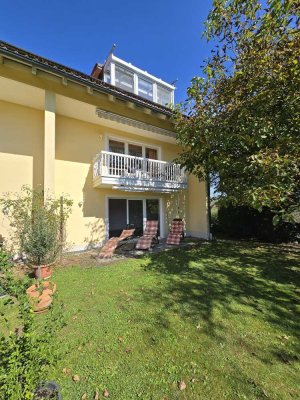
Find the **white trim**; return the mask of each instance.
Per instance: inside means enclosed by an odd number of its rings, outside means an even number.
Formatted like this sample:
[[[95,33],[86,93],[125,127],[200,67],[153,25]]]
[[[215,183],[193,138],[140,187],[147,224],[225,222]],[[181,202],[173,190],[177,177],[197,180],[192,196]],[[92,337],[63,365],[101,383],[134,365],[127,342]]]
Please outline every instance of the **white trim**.
[[[160,233],[160,237],[164,238],[165,232],[165,225],[164,227],[165,216],[163,204],[163,198],[156,196],[131,196],[105,195],[105,217],[106,237],[107,240],[109,236],[109,199],[123,199],[127,200],[127,224],[129,220],[128,209],[128,200],[143,200],[143,213],[144,229],[147,220],[146,213],[146,200],[150,200],[154,199],[159,201],[159,219]]]
[[[110,69],[110,84],[114,86],[115,86],[115,63],[113,62],[111,62]]]
[[[172,85],[166,82],[159,78],[155,77],[155,76],[148,73],[148,72],[141,69],[119,58],[112,54],[111,58],[111,62],[116,62],[133,71],[140,75],[141,75],[164,86],[169,89],[174,90],[175,90],[175,86]]]

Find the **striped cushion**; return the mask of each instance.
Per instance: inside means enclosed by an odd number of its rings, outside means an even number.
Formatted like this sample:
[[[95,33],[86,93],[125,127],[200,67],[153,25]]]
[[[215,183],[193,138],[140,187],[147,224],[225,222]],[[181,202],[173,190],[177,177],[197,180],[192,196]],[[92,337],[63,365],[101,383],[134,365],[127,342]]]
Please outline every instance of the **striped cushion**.
[[[135,229],[129,229],[127,230],[123,230],[120,236],[118,237],[113,237],[108,240],[101,250],[98,257],[101,258],[111,258],[113,255],[115,250],[120,242],[133,235],[135,231]]]
[[[145,228],[143,236],[139,239],[136,245],[136,249],[147,250],[151,249],[152,240],[156,237],[158,228],[158,221],[152,220],[148,220],[146,223],[146,228]]]
[[[146,236],[155,236],[157,234],[158,226],[158,221],[147,221],[146,224],[145,230],[143,235]]]
[[[114,253],[115,250],[118,245],[119,241],[119,237],[111,237],[102,248],[100,252],[98,257],[101,258],[111,258]]]
[[[136,245],[136,249],[145,250],[147,250],[151,248],[152,240],[153,240],[153,236],[145,236],[145,235],[140,238],[139,239]]]
[[[119,237],[120,240],[123,240],[131,236],[133,236],[133,235],[135,231],[135,229],[126,229],[128,230],[123,230],[120,236]]]
[[[179,245],[181,240],[184,229],[184,224],[182,220],[173,220],[172,223],[169,235],[168,236],[166,243],[168,244],[172,244]]]
[[[172,221],[172,223],[171,227],[170,232],[175,233],[181,234],[183,230],[184,226],[183,221]]]
[[[181,238],[181,234],[172,233],[171,232],[168,236],[166,243],[169,244],[179,245],[180,243]]]

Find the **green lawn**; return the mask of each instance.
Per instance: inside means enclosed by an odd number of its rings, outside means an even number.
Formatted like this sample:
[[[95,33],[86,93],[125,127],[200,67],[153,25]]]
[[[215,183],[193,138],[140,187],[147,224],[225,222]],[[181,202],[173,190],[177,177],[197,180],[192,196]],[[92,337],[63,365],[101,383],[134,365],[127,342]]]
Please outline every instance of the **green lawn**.
[[[62,388],[64,400],[77,400],[86,392],[88,399],[92,399],[96,389],[102,394],[104,388],[109,391],[111,399],[123,400],[138,399],[168,400],[181,399],[217,400],[222,399],[300,399],[299,334],[299,285],[300,253],[246,243],[222,242],[209,244],[203,243],[191,251],[182,249],[145,258],[126,261],[103,267],[73,267],[57,268],[53,277],[58,287],[58,297],[64,301],[67,324],[56,339],[63,358],[51,377],[59,382]],[[186,390],[178,390],[178,380],[186,383]],[[80,382],[74,382],[71,377],[76,374],[80,376]]]

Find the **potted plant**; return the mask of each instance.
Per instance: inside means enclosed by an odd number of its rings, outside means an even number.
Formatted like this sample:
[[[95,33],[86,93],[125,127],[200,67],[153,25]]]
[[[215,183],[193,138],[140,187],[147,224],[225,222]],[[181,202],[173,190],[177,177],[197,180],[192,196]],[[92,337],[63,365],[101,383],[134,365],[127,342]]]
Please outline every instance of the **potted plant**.
[[[56,290],[56,284],[52,282],[48,281],[38,281],[30,286],[26,291],[27,296],[29,297],[32,308],[35,313],[41,313],[47,311],[52,302],[52,297]]]
[[[10,220],[11,225],[13,229],[12,240],[20,254],[25,254],[26,258],[26,262],[33,266],[36,278],[41,279],[46,279],[51,277],[53,264],[62,250],[65,244],[64,225],[71,211],[72,201],[61,197],[57,199],[46,197],[43,190],[39,189],[33,190],[27,186],[23,186],[20,194],[13,196],[9,194],[3,199],[0,200],[4,212]]]

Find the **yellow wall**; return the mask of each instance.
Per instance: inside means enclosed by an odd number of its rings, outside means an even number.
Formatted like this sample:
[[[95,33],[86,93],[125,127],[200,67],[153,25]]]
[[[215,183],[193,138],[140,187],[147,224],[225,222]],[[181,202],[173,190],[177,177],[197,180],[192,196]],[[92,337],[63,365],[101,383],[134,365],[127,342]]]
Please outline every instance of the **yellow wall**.
[[[1,198],[6,192],[18,192],[23,184],[31,187],[43,184],[43,127],[44,125],[43,112],[26,107],[0,101],[0,194]],[[0,211],[0,233],[4,236],[8,235],[9,226],[6,218]]]
[[[96,154],[105,148],[105,135],[117,136],[129,140],[160,146],[162,159],[166,161],[172,161],[178,154],[178,146],[146,137],[142,137],[117,130],[59,115],[56,116],[55,157],[55,196],[66,195],[74,201],[72,213],[67,225],[67,237],[70,247],[82,248],[91,244],[102,242],[105,238],[106,231],[105,227],[106,203],[107,196],[143,198],[162,198],[164,205],[164,215],[165,233],[169,232],[168,227],[174,217],[183,217],[186,222],[186,230],[196,235],[205,235],[207,230],[207,220],[205,208],[205,185],[197,182],[196,178],[189,177],[189,189],[178,194],[142,193],[131,193],[108,189],[93,188],[92,171],[92,160]],[[19,191],[23,183],[31,186],[43,185],[44,112],[10,103],[0,102],[0,197],[6,191]],[[0,212],[0,233],[7,237],[8,231],[8,225],[5,217]]]

